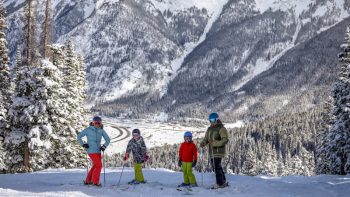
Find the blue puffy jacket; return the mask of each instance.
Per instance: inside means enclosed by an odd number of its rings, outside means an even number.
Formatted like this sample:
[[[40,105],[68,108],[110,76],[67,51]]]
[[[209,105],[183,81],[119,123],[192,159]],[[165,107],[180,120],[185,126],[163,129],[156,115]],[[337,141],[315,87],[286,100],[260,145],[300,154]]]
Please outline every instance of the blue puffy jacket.
[[[109,145],[110,141],[110,139],[104,129],[99,129],[93,126],[89,126],[89,127],[85,129],[77,135],[77,138],[81,146],[82,145],[84,144],[82,137],[86,136],[87,138],[87,143],[89,146],[89,148],[87,150],[88,154],[95,153],[99,153],[101,152],[100,147],[101,149],[101,143],[102,135],[105,141],[105,142],[104,146],[106,147]]]

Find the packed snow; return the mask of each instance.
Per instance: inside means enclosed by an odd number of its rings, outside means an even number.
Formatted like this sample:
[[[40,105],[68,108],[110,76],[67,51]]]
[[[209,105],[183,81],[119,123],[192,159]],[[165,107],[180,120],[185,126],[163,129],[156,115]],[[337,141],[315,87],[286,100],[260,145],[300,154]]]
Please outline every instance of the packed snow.
[[[84,186],[82,183],[86,175],[86,169],[75,169],[67,170],[63,169],[49,170],[26,174],[6,174],[0,175],[0,196],[27,196],[50,197],[77,196],[81,197],[90,196],[178,196],[186,195],[203,196],[235,196],[239,197],[256,196],[281,197],[286,196],[290,197],[294,196],[327,197],[340,196],[348,196],[350,192],[350,175],[344,176],[333,176],[323,175],[311,177],[297,176],[278,177],[262,176],[264,175],[256,176],[227,175],[230,187],[216,190],[208,190],[207,188],[214,184],[215,176],[213,173],[203,173],[203,186],[202,181],[202,174],[197,172],[195,174],[199,187],[191,189],[193,191],[177,191],[175,187],[182,182],[182,173],[163,169],[144,169],[143,172],[147,183],[128,187],[127,182],[133,179],[134,173],[132,168],[125,168],[119,186],[117,186],[118,181],[121,174],[122,168],[118,168],[106,169],[106,184],[104,184],[103,172],[101,175],[101,182],[104,186],[100,188],[92,186]]]

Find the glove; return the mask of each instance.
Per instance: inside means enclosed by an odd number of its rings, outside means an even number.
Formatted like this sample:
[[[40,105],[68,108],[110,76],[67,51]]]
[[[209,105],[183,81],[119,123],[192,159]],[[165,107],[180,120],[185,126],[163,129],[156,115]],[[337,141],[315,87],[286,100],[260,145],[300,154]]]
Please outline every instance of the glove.
[[[102,145],[100,148],[101,151],[105,151],[106,148],[105,145]]]
[[[144,162],[146,162],[149,158],[149,157],[146,153],[144,156]]]
[[[197,161],[195,159],[192,163],[192,167],[195,167],[197,163]]]
[[[178,162],[178,166],[181,167],[182,165],[182,161],[180,159]]]
[[[89,145],[87,144],[83,144],[83,147],[87,149],[88,147],[89,149]]]
[[[127,154],[126,152],[125,155],[123,159],[124,159],[124,161],[128,160],[129,156],[128,152]]]

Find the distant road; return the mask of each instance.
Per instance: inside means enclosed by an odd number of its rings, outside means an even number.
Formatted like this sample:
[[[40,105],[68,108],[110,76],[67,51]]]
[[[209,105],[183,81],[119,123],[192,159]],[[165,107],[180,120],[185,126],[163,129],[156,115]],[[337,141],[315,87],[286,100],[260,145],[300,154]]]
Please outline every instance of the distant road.
[[[129,128],[123,127],[119,127],[111,123],[107,123],[106,125],[111,127],[119,131],[119,134],[116,136],[112,136],[111,139],[111,143],[115,143],[119,141],[126,140],[124,139],[130,138],[131,134],[130,130],[127,129]]]

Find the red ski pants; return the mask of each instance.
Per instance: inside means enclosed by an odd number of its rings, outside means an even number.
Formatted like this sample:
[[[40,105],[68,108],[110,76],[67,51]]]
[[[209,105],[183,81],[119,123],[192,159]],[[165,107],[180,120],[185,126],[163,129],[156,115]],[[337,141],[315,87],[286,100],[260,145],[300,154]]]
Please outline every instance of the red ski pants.
[[[101,154],[99,153],[91,153],[93,154],[89,154],[90,159],[91,159],[93,164],[86,178],[85,182],[89,183],[92,182],[94,184],[99,184],[100,182],[100,175],[102,167],[101,156]]]

